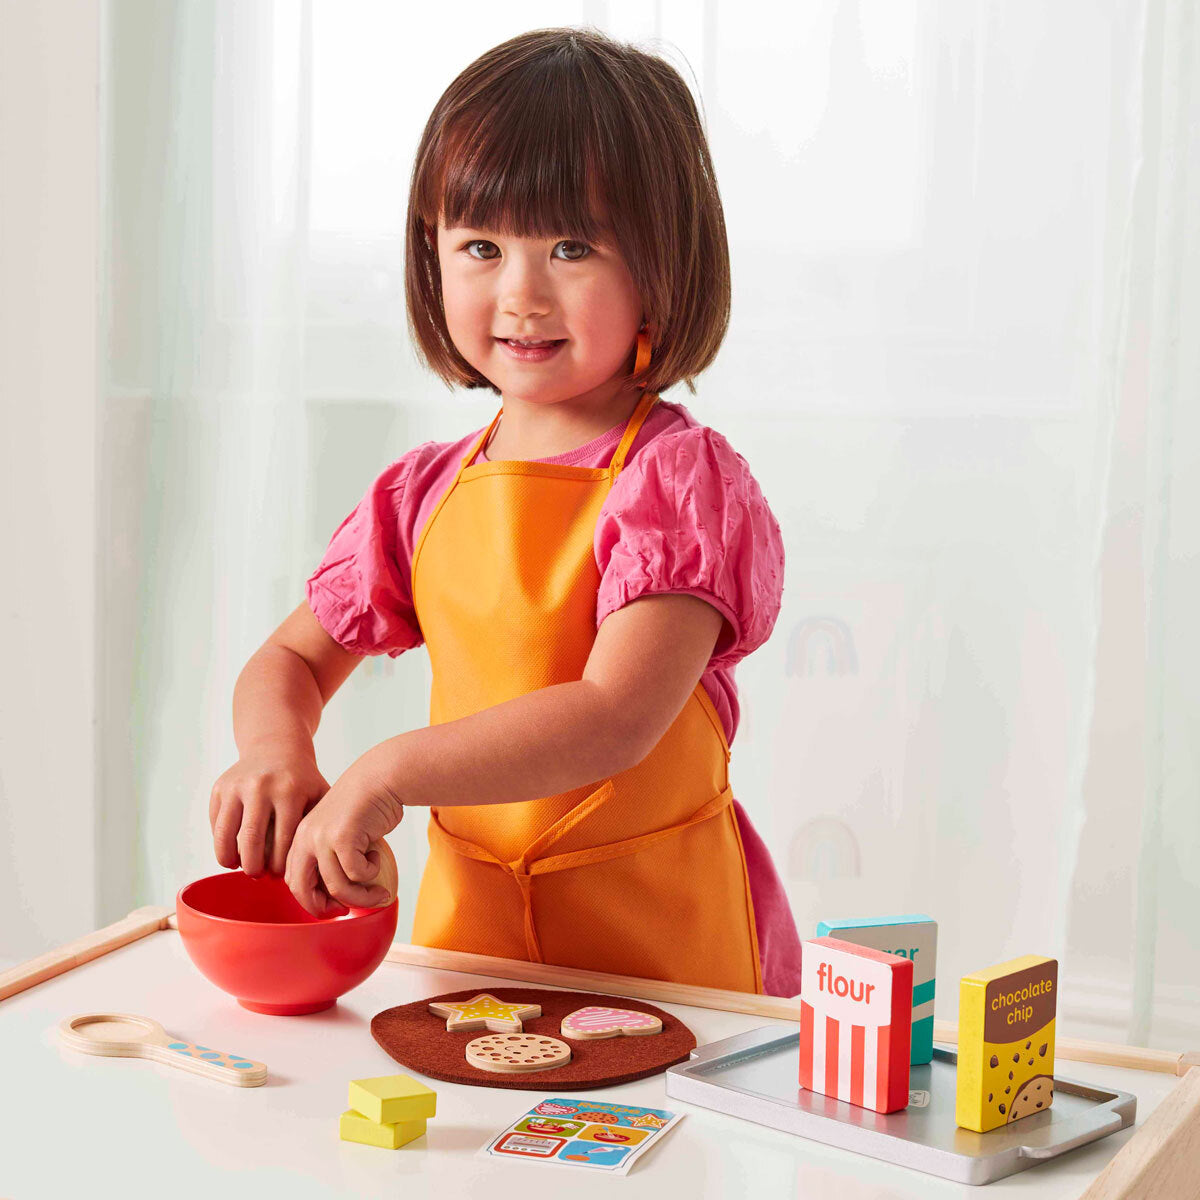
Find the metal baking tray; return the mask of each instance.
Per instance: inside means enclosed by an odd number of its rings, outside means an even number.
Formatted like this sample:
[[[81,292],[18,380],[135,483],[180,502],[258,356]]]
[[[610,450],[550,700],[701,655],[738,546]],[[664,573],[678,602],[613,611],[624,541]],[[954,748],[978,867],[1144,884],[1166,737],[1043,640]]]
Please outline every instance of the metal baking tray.
[[[799,1034],[773,1025],[697,1048],[689,1061],[666,1070],[666,1091],[668,1096],[851,1151],[966,1184],[984,1184],[1022,1170],[1134,1124],[1137,1097],[1129,1093],[1100,1088],[1055,1076],[1052,1108],[981,1135],[955,1125],[956,1053],[936,1046],[931,1064],[911,1067],[909,1107],[887,1116],[799,1087]]]

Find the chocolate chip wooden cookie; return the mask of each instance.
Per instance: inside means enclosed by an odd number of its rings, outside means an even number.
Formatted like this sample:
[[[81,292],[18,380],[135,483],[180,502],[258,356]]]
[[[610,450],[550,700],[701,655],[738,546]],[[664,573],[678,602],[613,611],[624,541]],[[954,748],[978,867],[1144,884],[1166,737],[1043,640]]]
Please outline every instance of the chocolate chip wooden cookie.
[[[571,1061],[572,1049],[564,1042],[546,1035],[501,1033],[477,1038],[465,1044],[465,1056],[468,1064],[482,1070],[496,1072],[530,1072],[559,1067]]]

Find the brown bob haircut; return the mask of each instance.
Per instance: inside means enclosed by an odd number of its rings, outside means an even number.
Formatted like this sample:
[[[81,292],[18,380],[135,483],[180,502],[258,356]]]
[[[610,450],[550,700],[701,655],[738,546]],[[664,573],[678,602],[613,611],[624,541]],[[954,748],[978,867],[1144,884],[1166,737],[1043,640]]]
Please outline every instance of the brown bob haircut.
[[[498,390],[456,351],[445,322],[436,234],[439,215],[449,225],[494,230],[508,236],[569,239],[614,247],[621,252],[639,292],[652,338],[651,365],[629,380],[657,394],[682,379],[694,395],[693,377],[712,362],[728,328],[731,296],[730,269],[723,211],[704,130],[689,88],[671,64],[588,26],[532,30],[498,45],[471,63],[441,95],[423,131],[413,168],[406,231],[406,292],[410,329],[422,359],[449,385]]]

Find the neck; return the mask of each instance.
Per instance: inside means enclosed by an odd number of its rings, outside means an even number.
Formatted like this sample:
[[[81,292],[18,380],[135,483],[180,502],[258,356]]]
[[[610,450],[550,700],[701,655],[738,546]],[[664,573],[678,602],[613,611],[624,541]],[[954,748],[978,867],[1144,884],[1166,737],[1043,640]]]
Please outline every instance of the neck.
[[[566,453],[597,438],[617,424],[627,422],[645,393],[640,389],[622,389],[602,404],[592,398],[582,405],[579,401],[566,400],[547,404],[528,401],[515,397],[503,397],[501,419],[488,445],[487,454],[490,459],[541,459]]]

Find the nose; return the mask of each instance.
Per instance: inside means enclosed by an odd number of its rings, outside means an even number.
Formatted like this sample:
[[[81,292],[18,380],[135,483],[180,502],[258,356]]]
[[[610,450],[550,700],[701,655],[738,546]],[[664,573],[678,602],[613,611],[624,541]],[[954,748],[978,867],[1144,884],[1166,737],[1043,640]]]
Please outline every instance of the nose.
[[[511,252],[502,265],[499,279],[498,306],[503,313],[521,319],[543,317],[553,308],[552,288],[546,267],[536,262],[533,255]]]

